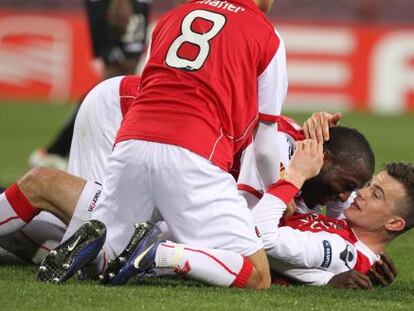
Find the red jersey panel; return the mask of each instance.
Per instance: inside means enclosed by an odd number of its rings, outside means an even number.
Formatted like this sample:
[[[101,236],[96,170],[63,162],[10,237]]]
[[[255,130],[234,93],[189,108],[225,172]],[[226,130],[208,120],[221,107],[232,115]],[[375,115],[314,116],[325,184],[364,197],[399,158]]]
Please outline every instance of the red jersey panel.
[[[269,84],[277,80],[286,84],[280,76],[284,77],[284,47],[279,57],[281,61],[275,61],[281,42],[272,25],[252,0],[212,1],[194,1],[179,7],[162,18],[154,29],[149,58],[141,77],[140,93],[125,117],[115,142],[136,139],[177,145],[190,150],[208,159],[226,171],[232,166],[233,156],[250,136],[259,119],[259,113],[266,115],[266,120],[276,122],[272,118],[280,114],[280,107],[272,93],[276,88]],[[260,98],[267,103],[263,103],[264,111],[260,111]],[[267,92],[262,97],[259,92]],[[270,65],[276,69],[270,70]]]

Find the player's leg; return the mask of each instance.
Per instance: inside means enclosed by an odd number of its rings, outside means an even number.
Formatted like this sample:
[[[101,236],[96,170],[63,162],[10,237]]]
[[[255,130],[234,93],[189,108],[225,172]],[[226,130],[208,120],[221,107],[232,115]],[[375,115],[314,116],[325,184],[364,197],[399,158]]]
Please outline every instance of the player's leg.
[[[122,120],[122,116],[120,98],[120,88],[121,82],[124,77],[114,77],[100,83],[91,90],[83,102],[76,121],[69,160],[68,172],[74,175],[79,176],[85,179],[101,183],[104,178],[104,172],[108,162],[108,159],[112,151],[115,136]],[[94,207],[89,204],[95,205],[100,193],[95,192],[97,195],[93,203],[88,202],[89,198],[89,194],[85,194],[86,200],[80,199],[69,224],[62,241],[66,240],[78,230],[80,226],[90,219],[90,214]]]
[[[156,204],[178,241],[187,244],[200,251],[198,265],[193,262],[194,266],[202,267],[204,261],[210,261],[209,269],[222,272],[223,279],[229,280],[228,273],[223,272],[223,266],[218,267],[214,258],[225,257],[226,266],[236,265],[235,274],[230,276],[236,279],[238,274],[244,274],[249,271],[247,286],[255,288],[267,288],[270,284],[270,275],[266,257],[263,251],[261,241],[256,237],[251,215],[244,200],[238,195],[235,183],[232,177],[206,160],[184,149],[175,146],[137,141],[129,141],[118,145],[119,151],[133,163],[133,155],[149,153],[150,155],[145,165],[152,174],[146,178],[150,181],[150,190],[153,194]],[[134,274],[130,259],[126,258],[126,267],[120,271],[122,281],[124,281],[123,272],[129,275]],[[119,244],[113,235],[108,234],[107,244],[114,248]],[[132,218],[137,220],[142,219],[142,212],[138,207],[133,210]],[[94,216],[104,216],[103,209]],[[131,256],[134,258],[141,255],[139,251]],[[220,256],[218,249],[226,250]],[[113,224],[106,222],[109,230]],[[106,218],[112,212],[105,211]],[[137,249],[147,249],[139,245]],[[187,253],[193,252],[187,247]],[[204,274],[209,283],[208,274]],[[192,262],[197,260],[192,255]],[[216,284],[224,284],[219,280]],[[135,163],[131,168],[139,165]],[[244,268],[247,265],[250,269]]]
[[[69,174],[60,170],[44,168],[38,168],[30,171],[17,182],[17,185],[25,197],[35,209],[47,211],[55,215],[66,224],[68,224],[73,213],[74,208],[87,182],[83,179]]]
[[[195,222],[190,230],[188,239],[195,242],[197,246],[219,246],[236,249],[239,253],[230,251],[238,263],[243,262],[241,254],[252,255],[253,263],[246,259],[247,265],[251,267],[246,279],[250,279],[248,285],[254,288],[261,288],[268,287],[270,283],[270,277],[266,280],[266,272],[269,274],[266,258],[257,258],[255,253],[261,248],[260,240],[254,237],[254,230],[247,207],[242,205],[241,209],[237,209],[239,201],[246,203],[238,195],[233,179],[225,174],[225,181],[216,180],[202,181],[203,185],[195,180],[195,185],[191,183],[197,177],[192,175],[204,164],[197,163],[195,167],[187,168],[187,172],[182,172],[183,167],[176,162],[173,171],[169,170],[168,165],[159,167],[157,163],[166,158],[174,157],[178,155],[161,152],[161,159],[157,159],[155,150],[159,144],[140,142],[124,142],[117,145],[111,158],[104,184],[104,194],[100,203],[93,216],[106,224],[108,229],[108,237],[105,249],[108,258],[115,258],[127,244],[126,236],[131,236],[133,229],[132,222],[139,221],[152,218],[155,204],[159,205],[158,197],[154,203],[152,194],[159,191],[163,192],[164,184],[160,187],[159,182],[167,183],[171,188],[163,195],[166,202],[161,202],[173,210],[183,203],[185,207],[177,210],[175,221],[186,217]],[[214,203],[207,208],[207,213],[211,213],[207,222],[215,225],[206,226],[202,220],[192,217],[191,211],[194,203],[204,204],[207,199],[215,203],[217,198],[208,195],[213,189],[213,196],[219,195],[223,198],[218,206]],[[180,187],[176,188],[177,176],[182,174],[186,180],[180,186],[191,186],[199,189],[204,198],[201,202],[195,202],[187,197],[183,200],[176,192],[183,191]],[[77,262],[76,266],[70,265],[68,270],[72,273],[88,262],[81,260],[76,260],[85,248],[79,247],[66,257],[64,263]],[[41,271],[41,280],[48,281],[56,280],[61,281],[67,279],[68,274],[60,268],[47,275]],[[230,198],[221,195],[223,191],[223,182],[231,184],[233,192]],[[57,254],[51,254],[46,258],[44,266],[52,269]],[[157,174],[164,169],[170,171],[163,177],[163,181],[157,180]],[[220,207],[229,208],[228,203],[237,210],[220,212]],[[203,239],[201,243],[193,239],[193,235]],[[247,271],[240,268],[235,274],[241,274]],[[215,189],[210,188],[215,182],[220,182]],[[227,234],[229,229],[235,230],[236,234]],[[65,252],[58,250],[59,259]],[[140,253],[133,253],[132,262],[135,258]],[[131,258],[127,258],[127,265],[131,263]],[[170,212],[170,216],[174,218],[174,212]],[[180,223],[182,231],[185,224]],[[209,164],[220,172],[219,168]],[[206,191],[203,186],[210,186]],[[205,229],[202,235],[197,234]],[[216,238],[217,234],[224,239]],[[203,249],[208,252],[213,250]],[[210,163],[204,159],[205,163]]]
[[[137,165],[130,158],[124,158],[125,148],[119,148],[125,143],[119,143],[110,157],[103,184],[103,191],[91,218],[99,220],[100,222],[93,221],[92,225],[104,223],[107,227],[107,235],[110,239],[111,243],[105,245],[102,252],[94,262],[95,271],[99,272],[105,266],[107,261],[115,259],[126,246],[134,231],[134,223],[137,221],[141,222],[152,218],[155,212],[155,206],[147,179],[151,175],[144,163]],[[58,247],[55,252],[47,256],[42,264],[47,270],[39,272],[39,280],[44,281],[53,281],[60,282],[65,280],[78,270],[91,261],[90,255],[84,256],[85,251],[89,253],[88,249],[92,244],[95,248],[95,254],[99,254],[100,248],[95,242],[95,237],[89,241],[85,233],[85,226],[90,226],[91,222],[88,222]],[[82,243],[77,245],[68,252],[63,246],[69,241],[77,241],[77,238],[88,243]],[[144,152],[139,155],[147,159],[152,155]],[[137,219],[134,210],[138,209],[142,212]],[[68,264],[68,269],[62,269],[63,264]],[[134,153],[133,159],[137,158],[137,153]],[[55,265],[57,259],[61,264]],[[126,152],[130,155],[134,152]]]
[[[44,168],[37,168],[30,171],[18,181],[6,189],[4,193],[0,194],[0,236],[4,236],[19,230],[32,220],[40,211],[48,211],[56,216],[65,223],[68,223],[72,215],[77,202],[87,182],[81,178],[70,175],[60,170]]]
[[[19,259],[23,259],[28,262],[38,265],[50,251],[59,245],[66,228],[65,224],[51,214],[46,212],[42,212],[29,223],[25,227],[19,231],[3,237],[0,237],[0,246],[12,254],[16,255]]]
[[[156,163],[157,170],[155,176],[157,185],[161,185],[156,190],[157,206],[178,242],[213,249],[221,249],[234,252],[243,256],[252,264],[252,272],[246,285],[255,288],[267,288],[270,284],[270,276],[268,262],[261,242],[256,233],[251,213],[244,199],[239,194],[234,179],[209,161],[185,149],[159,145],[163,149],[170,149],[168,156]],[[174,204],[170,199],[174,195]],[[170,182],[174,179],[174,185]],[[185,163],[189,163],[188,168]],[[172,176],[177,176],[172,180]]]
[[[140,275],[141,278],[154,275],[160,276],[169,275],[176,275],[200,281],[207,284],[227,287],[231,286],[242,287],[257,288],[253,266],[250,260],[232,251],[191,246],[172,242],[164,239],[175,239],[173,238],[168,226],[165,222],[160,222],[156,225],[152,225],[145,223],[139,225],[136,229],[129,243],[123,252],[115,261],[111,262],[105,272],[100,278],[104,284],[119,285],[126,283],[130,275]]]
[[[117,77],[102,82],[92,89],[85,98],[76,119],[68,171],[74,175],[83,177],[89,180],[102,180],[107,160],[112,150],[113,141],[122,118],[120,106],[119,88],[122,77]],[[34,218],[23,230],[15,233],[11,236],[0,239],[0,245],[22,258],[38,263],[45,257],[50,250],[55,248],[61,242],[63,235],[62,230],[63,223],[52,215],[44,212]],[[100,193],[100,187],[93,183],[87,183],[83,190],[78,202],[76,210],[71,220],[66,237],[71,235],[83,224],[89,219],[90,212],[93,208]],[[28,187],[35,187],[41,183],[40,179],[38,183],[31,183]],[[42,196],[51,195],[47,193]],[[64,182],[59,180],[57,182]]]
[[[226,250],[197,247],[176,243],[169,241],[158,241],[152,245],[132,262],[136,274],[149,273],[155,269],[164,273],[168,271],[168,275],[174,274],[206,283],[211,285],[229,287],[228,286],[257,288],[257,281],[253,279],[253,266],[250,260],[234,252]],[[109,283],[114,285],[114,282]]]

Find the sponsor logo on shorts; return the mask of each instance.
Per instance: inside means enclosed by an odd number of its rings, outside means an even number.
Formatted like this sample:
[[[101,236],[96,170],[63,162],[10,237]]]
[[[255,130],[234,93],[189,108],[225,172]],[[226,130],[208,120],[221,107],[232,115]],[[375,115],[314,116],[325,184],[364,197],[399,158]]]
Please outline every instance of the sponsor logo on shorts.
[[[98,190],[96,193],[89,206],[88,211],[91,212],[95,209],[97,201],[100,196],[102,192],[102,190]]]
[[[332,248],[330,242],[326,240],[323,240],[322,242],[324,250],[324,259],[320,267],[327,268],[330,266],[332,259]]]

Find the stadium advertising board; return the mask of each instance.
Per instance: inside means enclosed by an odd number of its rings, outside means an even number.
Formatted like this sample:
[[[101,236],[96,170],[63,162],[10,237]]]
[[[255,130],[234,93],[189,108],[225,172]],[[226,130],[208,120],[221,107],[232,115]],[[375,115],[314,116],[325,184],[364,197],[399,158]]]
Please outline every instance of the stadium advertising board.
[[[327,25],[287,24],[282,23],[279,28],[285,41],[288,57],[289,91],[288,99],[290,107],[307,108],[311,109],[317,105],[329,108],[333,105],[337,108],[344,109],[370,110],[384,112],[400,112],[414,109],[414,28],[407,28],[384,26]]]
[[[85,17],[81,14],[49,13],[39,13],[16,11],[0,11],[0,99],[47,101],[53,102],[58,101],[76,100],[85,94],[98,80],[97,74],[93,71],[90,60],[92,56],[88,31]]]
[[[285,41],[288,57],[289,92],[287,106],[291,109],[314,110],[318,108],[388,112],[400,112],[414,109],[414,27],[381,26],[375,25],[342,25],[278,22],[277,27]],[[38,13],[4,11],[0,13],[0,99],[63,101],[78,99],[99,80],[91,62],[91,51],[85,17],[80,13]]]

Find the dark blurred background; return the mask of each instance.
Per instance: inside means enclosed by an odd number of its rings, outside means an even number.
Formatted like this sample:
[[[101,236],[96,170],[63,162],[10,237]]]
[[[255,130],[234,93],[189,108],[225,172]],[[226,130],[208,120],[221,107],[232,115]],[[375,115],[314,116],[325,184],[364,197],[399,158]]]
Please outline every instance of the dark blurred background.
[[[410,0],[316,0],[312,1],[308,0],[275,0],[272,11],[270,13],[271,18],[276,19],[303,20],[339,22],[388,23],[414,23],[414,1]],[[83,6],[80,0],[37,0],[33,1],[21,0],[0,0],[0,7],[6,8],[37,9],[43,10],[44,9],[82,10]],[[157,15],[173,8],[175,4],[175,0],[153,0],[153,13]]]

